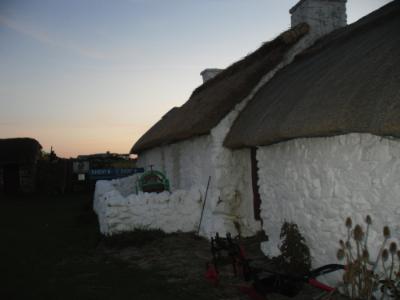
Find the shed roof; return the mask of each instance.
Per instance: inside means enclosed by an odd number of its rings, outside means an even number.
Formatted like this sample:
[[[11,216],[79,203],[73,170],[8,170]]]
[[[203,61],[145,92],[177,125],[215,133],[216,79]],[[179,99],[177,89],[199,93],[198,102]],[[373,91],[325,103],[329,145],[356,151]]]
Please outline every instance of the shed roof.
[[[42,147],[37,140],[30,138],[11,138],[9,139],[0,139],[0,165],[9,164],[19,164],[32,163],[36,161],[38,154]]]
[[[331,33],[297,57],[293,63],[284,68],[270,81],[262,87],[236,120],[225,140],[224,145],[231,148],[262,146],[300,137],[319,137],[343,134],[352,132],[371,133],[376,135],[400,137],[400,1],[396,0],[351,25]]]
[[[299,25],[283,33],[271,42],[266,43],[257,50],[243,59],[235,63],[196,89],[186,103],[180,107],[175,107],[166,114],[137,141],[131,149],[131,153],[139,153],[150,148],[183,140],[196,136],[207,134],[214,127],[233,109],[235,105],[241,102],[251,91],[264,75],[270,71],[282,61],[284,54],[308,32],[309,28],[307,24],[299,24]]]

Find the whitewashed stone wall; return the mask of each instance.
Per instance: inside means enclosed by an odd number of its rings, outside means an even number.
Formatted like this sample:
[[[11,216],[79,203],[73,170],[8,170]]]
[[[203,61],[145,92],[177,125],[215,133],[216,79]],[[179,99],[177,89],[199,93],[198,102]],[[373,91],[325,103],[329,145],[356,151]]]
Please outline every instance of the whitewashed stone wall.
[[[400,239],[400,141],[367,134],[354,133],[335,137],[299,139],[259,148],[257,155],[260,169],[259,173],[261,190],[263,227],[270,240],[262,245],[265,254],[273,256],[279,254],[278,246],[280,230],[284,220],[298,224],[311,251],[314,266],[337,262],[336,255],[339,240],[346,237],[344,224],[346,217],[352,217],[354,223],[364,224],[365,215],[371,215],[374,222],[369,236],[370,248],[374,257],[374,250],[383,241],[382,230],[383,226],[388,225],[392,228],[392,235],[395,240]]]
[[[205,225],[203,229],[204,235],[212,235],[216,232],[223,234],[229,232],[235,235],[240,233],[243,236],[251,236],[261,229],[261,224],[254,219],[253,206],[253,195],[252,191],[250,153],[248,149],[233,152],[223,146],[224,139],[241,108],[237,107],[229,114],[211,131],[212,142],[212,157],[213,167],[215,171],[214,176],[215,179],[212,186],[210,200],[208,204],[205,216]]]
[[[136,228],[147,229],[161,229],[166,232],[177,232],[175,231],[189,232],[196,231],[200,220],[201,209],[204,199],[200,190],[195,187],[189,190],[177,190],[172,193],[167,192],[159,193],[144,193],[134,194],[134,188],[137,177],[133,176],[121,180],[107,181],[97,181],[94,199],[94,210],[98,216],[101,234],[109,235],[132,230]]]
[[[189,139],[181,142],[155,148],[145,151],[139,155],[137,163],[138,167],[143,167],[148,171],[153,164],[153,169],[164,172],[170,181],[171,186],[171,190],[181,189],[186,190],[195,185],[202,185],[206,186],[209,175],[213,177],[212,159],[210,154],[212,151],[212,141],[210,136],[202,136],[195,138]]]
[[[222,122],[212,130],[210,135],[194,138],[181,142],[145,151],[139,157],[137,165],[147,169],[153,164],[153,169],[163,171],[170,180],[172,191],[179,190],[187,191],[195,188],[200,190],[204,196],[207,186],[208,178],[211,177],[201,230],[201,234],[205,236],[211,236],[218,232],[222,234],[229,232],[236,234],[240,232],[243,236],[253,235],[261,228],[260,224],[254,220],[251,183],[250,150],[245,150],[232,152],[222,146],[223,140],[234,119],[234,115]]]

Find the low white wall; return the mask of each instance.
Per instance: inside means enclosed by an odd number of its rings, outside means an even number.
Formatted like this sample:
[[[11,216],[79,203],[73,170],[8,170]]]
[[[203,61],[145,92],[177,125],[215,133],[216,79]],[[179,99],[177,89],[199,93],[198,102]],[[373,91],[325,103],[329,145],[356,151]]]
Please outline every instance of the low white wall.
[[[377,246],[383,241],[382,226],[390,225],[393,237],[396,241],[400,236],[400,141],[367,134],[349,134],[336,137],[299,139],[259,148],[257,155],[261,187],[263,227],[270,240],[262,245],[265,254],[273,256],[280,254],[278,250],[280,230],[284,220],[297,223],[311,251],[314,266],[337,262],[336,255],[339,240],[346,237],[344,224],[346,217],[352,217],[354,223],[365,225],[364,218],[369,214],[374,221],[369,236],[370,248],[373,258]]]
[[[120,192],[129,190],[129,186],[134,187],[135,177],[130,177],[123,179],[122,185],[120,180],[110,181],[97,181],[94,199],[94,210],[98,216],[101,234],[109,235],[132,230],[136,228],[149,229],[161,229],[166,232],[174,232],[178,231],[187,232],[196,231],[199,223],[203,198],[200,190],[193,187],[189,190],[177,190],[172,193],[167,192],[159,193],[141,193],[137,194],[131,193],[125,196]]]

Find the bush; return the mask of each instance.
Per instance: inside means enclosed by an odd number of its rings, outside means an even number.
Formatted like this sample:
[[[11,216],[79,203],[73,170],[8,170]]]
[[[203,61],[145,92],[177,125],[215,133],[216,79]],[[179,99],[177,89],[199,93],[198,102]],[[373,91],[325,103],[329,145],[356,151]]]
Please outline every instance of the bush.
[[[297,275],[306,274],[310,271],[311,265],[311,257],[309,249],[305,242],[304,238],[299,231],[298,226],[293,223],[285,222],[282,226],[280,236],[282,242],[279,248],[282,254],[274,259],[274,263],[277,264],[277,267],[282,270],[286,273],[293,274]]]

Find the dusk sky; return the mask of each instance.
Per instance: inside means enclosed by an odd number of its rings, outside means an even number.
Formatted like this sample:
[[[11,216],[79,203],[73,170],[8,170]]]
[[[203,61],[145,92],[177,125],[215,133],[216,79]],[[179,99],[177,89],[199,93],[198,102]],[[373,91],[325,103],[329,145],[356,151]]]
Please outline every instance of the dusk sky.
[[[37,139],[47,152],[52,145],[58,155],[64,157],[108,151],[122,153],[128,153],[133,143],[166,112],[172,107],[182,105],[201,82],[200,72],[207,67],[225,68],[288,28],[290,24],[289,10],[298,0],[81,0],[0,0],[0,138],[17,137],[32,137]],[[366,14],[391,1],[385,0],[347,0],[348,23],[353,22]]]

